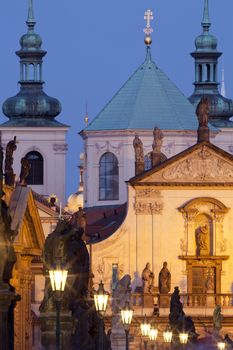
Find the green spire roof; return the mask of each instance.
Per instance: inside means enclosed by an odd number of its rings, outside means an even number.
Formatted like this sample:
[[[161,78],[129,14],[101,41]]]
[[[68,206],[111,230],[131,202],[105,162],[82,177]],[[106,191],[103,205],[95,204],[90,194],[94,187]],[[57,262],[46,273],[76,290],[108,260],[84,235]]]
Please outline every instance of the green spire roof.
[[[204,10],[202,24],[203,30],[208,32],[211,25],[211,23],[209,13],[209,7],[208,0],[203,0],[205,1],[204,4]]]
[[[162,71],[156,65],[152,60],[150,48],[148,47],[145,61],[135,72],[115,95],[112,99],[89,125],[84,129],[88,131],[103,130],[120,130],[131,129],[152,130],[156,126],[163,130],[197,130],[197,120],[193,106],[181,92]]]

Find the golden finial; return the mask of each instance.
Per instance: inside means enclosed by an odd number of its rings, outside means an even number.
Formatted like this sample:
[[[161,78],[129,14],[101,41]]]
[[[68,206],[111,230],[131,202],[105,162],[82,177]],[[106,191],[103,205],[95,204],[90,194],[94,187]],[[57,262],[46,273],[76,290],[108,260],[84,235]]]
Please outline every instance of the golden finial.
[[[147,46],[150,46],[152,42],[151,33],[153,32],[153,28],[151,28],[151,22],[154,18],[153,16],[153,12],[149,9],[145,12],[144,16],[144,20],[146,20],[146,28],[144,28],[143,32],[145,33],[145,37],[144,41]]]

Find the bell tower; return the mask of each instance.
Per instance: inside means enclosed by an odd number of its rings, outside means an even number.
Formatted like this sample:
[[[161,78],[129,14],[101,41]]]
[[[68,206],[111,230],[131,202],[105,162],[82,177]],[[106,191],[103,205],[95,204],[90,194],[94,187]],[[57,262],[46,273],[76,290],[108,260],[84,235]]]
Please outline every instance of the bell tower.
[[[59,122],[55,118],[61,113],[61,105],[58,99],[48,96],[43,89],[44,82],[42,73],[43,63],[43,59],[47,52],[42,49],[42,39],[35,31],[36,22],[34,16],[33,0],[28,0],[27,33],[22,36],[20,40],[20,48],[16,53],[20,60],[20,90],[16,96],[8,98],[3,105],[3,112],[9,120],[0,126],[3,146],[16,135],[18,141],[17,150],[17,159],[15,166],[15,172],[18,176],[20,172],[20,162],[21,158],[26,157],[31,165],[30,173],[28,177],[27,182],[35,191],[42,195],[48,196],[54,193],[64,204],[65,196],[65,161],[67,149],[66,136],[68,126]]]

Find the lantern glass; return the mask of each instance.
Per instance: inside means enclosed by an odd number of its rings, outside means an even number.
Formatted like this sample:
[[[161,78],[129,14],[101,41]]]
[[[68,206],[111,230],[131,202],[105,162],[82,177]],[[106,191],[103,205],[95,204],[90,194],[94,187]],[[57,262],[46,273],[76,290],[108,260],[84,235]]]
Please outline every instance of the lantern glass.
[[[149,331],[150,333],[151,326],[147,320],[146,315],[142,324],[141,322],[140,329],[141,327],[141,332],[142,336],[147,337],[145,336],[149,336]]]
[[[158,329],[152,328],[151,328],[149,332],[149,339],[152,341],[156,341],[158,334]]]
[[[64,291],[67,277],[68,273],[68,271],[60,268],[55,270],[50,270],[49,273],[51,285],[53,291],[62,292]]]
[[[97,312],[101,313],[105,313],[105,312],[107,308],[108,299],[109,295],[108,294],[104,289],[104,285],[101,280],[98,290],[94,293],[94,299],[96,310]]]
[[[124,326],[129,326],[131,323],[133,315],[133,309],[131,309],[128,302],[127,302],[125,306],[121,311],[122,322]]]
[[[220,341],[220,342],[217,343],[217,346],[219,350],[225,350],[226,346],[225,342]]]
[[[184,332],[183,332],[179,334],[180,343],[183,344],[187,344],[188,340],[188,333]]]
[[[172,331],[168,330],[167,330],[163,332],[163,335],[165,343],[171,343],[172,339]]]

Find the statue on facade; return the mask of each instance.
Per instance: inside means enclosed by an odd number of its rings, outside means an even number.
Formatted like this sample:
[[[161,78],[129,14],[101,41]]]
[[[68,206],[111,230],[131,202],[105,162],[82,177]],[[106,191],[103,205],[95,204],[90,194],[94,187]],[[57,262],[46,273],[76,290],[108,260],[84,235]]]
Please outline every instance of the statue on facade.
[[[144,170],[144,155],[143,144],[141,140],[138,135],[135,135],[135,137],[133,141],[133,145],[135,153],[135,174],[137,175],[143,172]]]
[[[162,163],[163,161],[167,159],[167,157],[163,154],[161,150],[163,142],[163,137],[164,139],[163,132],[157,127],[155,127],[153,133],[152,156],[152,163],[153,167],[158,165]]]
[[[208,124],[210,108],[209,102],[208,98],[204,97],[203,97],[199,103],[197,107],[196,112],[199,124],[198,129],[198,142],[209,142],[209,129]]]
[[[148,262],[142,272],[142,281],[143,285],[142,287],[143,289],[143,293],[151,293],[153,291],[154,281],[154,274],[150,269],[150,263]]]
[[[161,153],[161,150],[163,142],[163,137],[164,139],[163,132],[157,127],[155,127],[153,133],[153,143],[152,147],[153,149],[153,153]]]
[[[26,157],[23,157],[21,160],[21,166],[20,179],[19,183],[21,186],[25,186],[27,185],[27,181],[26,181],[29,174],[30,173],[31,165]]]
[[[164,262],[163,264],[163,268],[161,270],[159,274],[159,284],[158,282],[159,288],[159,292],[162,294],[166,294],[170,292],[171,286],[171,274],[167,267],[167,262]]]
[[[205,252],[207,253],[208,251],[208,237],[209,233],[208,226],[206,225],[202,225],[204,226],[199,226],[196,231],[196,237],[197,251],[197,255],[201,255],[199,254],[204,251]]]
[[[214,332],[215,336],[219,335],[219,333],[222,328],[223,315],[221,313],[221,307],[220,305],[216,305],[216,306],[213,313],[213,324]]]
[[[17,148],[16,141],[16,137],[15,135],[14,139],[9,142],[8,143],[6,147],[5,166],[5,184],[11,186],[13,186],[15,182],[15,175],[13,169],[13,160],[14,162],[13,154]]]
[[[201,127],[208,127],[208,122],[210,109],[209,104],[209,99],[205,97],[203,97],[199,103],[196,109],[196,113],[198,118],[200,128]]]

